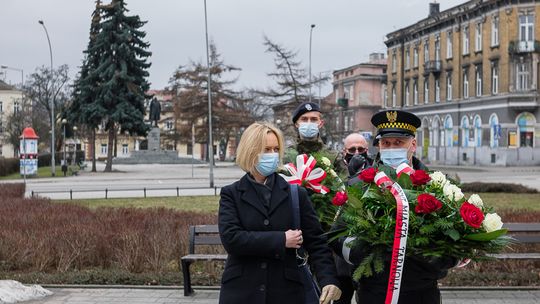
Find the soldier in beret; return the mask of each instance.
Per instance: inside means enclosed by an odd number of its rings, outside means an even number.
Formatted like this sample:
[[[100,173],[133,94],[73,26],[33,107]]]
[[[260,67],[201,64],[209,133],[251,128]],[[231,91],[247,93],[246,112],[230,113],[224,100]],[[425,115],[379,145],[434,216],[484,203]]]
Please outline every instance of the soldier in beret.
[[[292,147],[288,147],[284,157],[284,163],[295,162],[296,156],[300,154],[308,154],[325,150],[335,159],[337,153],[329,150],[321,139],[320,135],[320,131],[324,124],[320,107],[317,103],[309,102],[304,102],[297,107],[293,113],[292,117],[292,121],[298,133],[297,143]]]
[[[371,122],[377,129],[377,134],[374,140],[374,145],[379,147],[379,152],[376,157],[375,163],[382,164],[395,168],[402,163],[407,163],[417,170],[427,170],[426,166],[413,155],[416,151],[416,131],[421,125],[420,119],[412,113],[398,110],[386,110],[377,113],[372,117]],[[406,257],[399,298],[399,304],[437,304],[441,303],[441,298],[437,280],[447,276],[448,269],[458,264],[455,259],[448,257],[433,258],[429,259],[423,257],[416,256],[412,257]],[[357,304],[372,304],[385,303],[386,294],[389,275],[390,251],[383,273],[374,273],[372,277],[362,278],[357,285]],[[348,244],[353,242],[355,238],[340,238],[331,243],[334,251],[352,265],[358,266],[366,256],[365,250],[370,244],[363,242],[357,242],[351,249]],[[359,181],[358,176],[349,180],[349,184],[353,184]],[[344,224],[338,220],[333,228],[339,231],[339,226]]]

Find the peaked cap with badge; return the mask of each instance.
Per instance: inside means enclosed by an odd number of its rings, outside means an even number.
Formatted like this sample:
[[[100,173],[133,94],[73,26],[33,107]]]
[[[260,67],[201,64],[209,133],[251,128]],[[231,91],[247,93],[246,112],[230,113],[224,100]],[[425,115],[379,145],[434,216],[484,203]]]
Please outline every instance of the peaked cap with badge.
[[[293,124],[295,124],[297,120],[298,120],[300,116],[308,112],[317,111],[315,112],[320,112],[320,107],[317,103],[309,102],[304,102],[297,107],[293,113],[292,118]]]
[[[377,113],[372,117],[371,122],[377,129],[377,134],[375,138],[374,145],[377,144],[379,139],[385,137],[415,137],[416,131],[421,125],[421,120],[414,114],[409,112],[398,110],[386,110]]]

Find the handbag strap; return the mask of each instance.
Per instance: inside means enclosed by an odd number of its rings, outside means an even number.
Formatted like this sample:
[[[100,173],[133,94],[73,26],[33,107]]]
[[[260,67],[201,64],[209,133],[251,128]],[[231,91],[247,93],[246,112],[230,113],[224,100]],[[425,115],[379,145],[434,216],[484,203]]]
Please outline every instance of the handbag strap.
[[[293,212],[293,228],[296,229],[300,229],[301,225],[300,224],[300,217],[299,200],[298,189],[298,185],[292,184],[290,186],[291,191],[291,195]]]

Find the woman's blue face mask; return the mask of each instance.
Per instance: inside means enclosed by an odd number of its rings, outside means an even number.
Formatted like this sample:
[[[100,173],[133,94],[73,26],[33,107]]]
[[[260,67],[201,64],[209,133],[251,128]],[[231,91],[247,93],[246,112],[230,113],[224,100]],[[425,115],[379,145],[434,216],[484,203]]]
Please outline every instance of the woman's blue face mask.
[[[262,153],[259,158],[259,160],[256,166],[256,170],[262,175],[266,177],[270,175],[275,172],[279,164],[279,153]]]

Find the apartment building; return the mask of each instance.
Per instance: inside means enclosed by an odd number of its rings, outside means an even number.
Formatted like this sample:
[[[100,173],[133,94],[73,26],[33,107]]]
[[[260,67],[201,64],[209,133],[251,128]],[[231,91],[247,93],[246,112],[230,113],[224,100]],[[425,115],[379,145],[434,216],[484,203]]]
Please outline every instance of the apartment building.
[[[444,11],[439,11],[439,3],[430,3],[428,16],[414,24],[388,34],[385,42],[388,48],[387,81],[387,94],[383,103],[383,108],[400,108],[417,114],[422,119],[422,125],[417,134],[418,146],[417,155],[426,162],[453,165],[540,165],[540,115],[538,97],[540,37],[540,13],[540,3],[535,1],[472,0]]]

